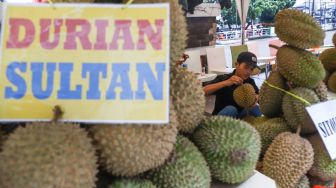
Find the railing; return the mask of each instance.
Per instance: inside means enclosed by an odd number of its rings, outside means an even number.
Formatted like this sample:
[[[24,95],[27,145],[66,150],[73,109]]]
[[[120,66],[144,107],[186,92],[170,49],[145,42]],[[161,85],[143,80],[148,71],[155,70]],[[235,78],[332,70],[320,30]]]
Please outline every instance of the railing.
[[[271,33],[271,28],[259,28],[254,29],[250,29],[246,30],[245,34],[248,39],[264,37],[268,37],[272,36]],[[217,40],[219,41],[236,40],[241,38],[241,31],[237,30],[235,31],[229,31],[221,32],[217,32]]]

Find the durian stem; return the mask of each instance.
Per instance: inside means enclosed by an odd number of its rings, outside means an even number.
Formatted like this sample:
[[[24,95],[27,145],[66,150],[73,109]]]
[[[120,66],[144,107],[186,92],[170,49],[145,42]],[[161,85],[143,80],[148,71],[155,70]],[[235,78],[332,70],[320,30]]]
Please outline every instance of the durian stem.
[[[54,123],[58,121],[60,119],[61,119],[64,113],[59,105],[55,105],[57,106],[54,106],[53,111],[53,115],[52,122]]]
[[[269,44],[269,47],[276,49],[277,49],[281,48],[278,46],[273,44]]]
[[[296,131],[296,134],[299,135],[300,135],[301,129],[301,125],[299,125]]]

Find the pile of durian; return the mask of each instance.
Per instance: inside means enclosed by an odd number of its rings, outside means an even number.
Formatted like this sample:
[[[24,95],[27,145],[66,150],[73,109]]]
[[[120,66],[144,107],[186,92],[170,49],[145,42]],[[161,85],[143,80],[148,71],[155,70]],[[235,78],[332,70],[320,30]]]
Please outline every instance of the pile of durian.
[[[171,68],[170,77],[170,123],[161,125],[141,124],[90,125],[71,123],[61,123],[62,111],[62,107],[55,107],[53,122],[37,122],[15,125],[0,125],[0,188],[152,188],[210,188],[212,179],[232,184],[242,182],[253,175],[261,150],[261,139],[257,130],[245,121],[226,117],[212,117],[204,118],[205,98],[201,83],[193,73],[189,72],[176,64],[185,49],[187,37],[186,21],[180,6],[176,0],[136,0],[132,3],[144,3],[169,2],[171,7],[170,64]]]
[[[334,48],[327,49],[322,52],[319,57],[326,71],[326,76],[324,81],[327,83],[328,88],[331,92],[336,93],[336,32],[333,36],[332,40],[334,45]]]
[[[324,32],[314,18],[307,14],[297,10],[290,9],[286,9],[279,12],[275,18],[275,31],[279,39],[286,43],[286,44],[278,48],[277,55],[277,69],[272,71],[270,75],[262,85],[260,91],[260,109],[264,116],[256,118],[250,117],[244,119],[253,125],[260,134],[262,146],[258,166],[258,170],[275,180],[278,188],[308,188],[314,185],[325,185],[333,186],[336,176],[336,161],[331,160],[313,123],[305,109],[305,107],[328,100],[328,90],[324,80],[326,80],[326,70],[331,71],[336,71],[336,49],[327,50],[322,53],[319,58],[306,49],[312,48],[322,44],[325,36]],[[329,77],[328,82],[330,91],[333,91],[332,87],[336,87],[335,78]],[[333,41],[335,44],[336,35],[334,35]],[[332,64],[335,69],[332,69]]]

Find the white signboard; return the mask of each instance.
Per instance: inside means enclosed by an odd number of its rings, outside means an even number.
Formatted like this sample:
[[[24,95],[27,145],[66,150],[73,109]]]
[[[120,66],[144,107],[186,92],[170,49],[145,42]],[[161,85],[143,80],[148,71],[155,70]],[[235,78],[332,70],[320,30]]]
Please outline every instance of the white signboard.
[[[275,181],[267,176],[255,170],[254,169],[254,174],[249,179],[238,185],[236,183],[235,185],[222,183],[218,182],[213,182],[211,188],[258,188],[262,187],[271,188],[277,188]]]
[[[316,104],[306,108],[317,129],[332,160],[336,159],[336,105],[336,100],[330,100],[332,101],[328,101]]]

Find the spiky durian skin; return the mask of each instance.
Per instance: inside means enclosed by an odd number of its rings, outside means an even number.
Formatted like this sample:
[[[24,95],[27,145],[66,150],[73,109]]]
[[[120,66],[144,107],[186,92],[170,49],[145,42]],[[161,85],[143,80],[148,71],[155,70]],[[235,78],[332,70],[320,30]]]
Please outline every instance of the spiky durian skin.
[[[302,101],[287,94],[283,97],[283,100],[282,107],[284,114],[284,116],[288,124],[292,129],[294,132],[300,125],[301,127],[301,133],[304,134],[310,134],[316,132],[316,128],[313,123],[309,116],[309,115],[305,109],[309,104],[307,104]],[[303,88],[299,87],[300,88],[295,88],[290,90],[289,92],[304,99],[311,104],[314,104],[320,102],[319,98],[318,97],[313,90],[307,88]]]
[[[322,44],[325,36],[325,34],[323,30],[313,17],[308,14],[298,10],[292,9],[283,9],[276,14],[275,19],[275,32],[279,38],[281,40],[287,43],[292,46],[303,49],[311,48]]]
[[[187,33],[188,35],[187,29],[187,25],[186,20],[181,7],[178,2],[180,1],[172,0],[134,0],[133,3],[156,3],[169,2],[170,4],[170,65],[171,67],[175,66],[177,62],[180,58],[183,53],[184,52],[187,45]],[[123,0],[124,3],[128,2],[128,0]]]
[[[51,187],[74,188],[90,188],[95,187],[95,183],[97,171],[97,158],[95,154],[95,150],[85,130],[80,128],[79,125],[58,123],[54,124],[50,123],[34,123],[18,128],[9,137],[3,146],[3,150],[0,154],[0,187],[5,188],[44,188]]]
[[[203,154],[209,165],[212,176],[221,181],[229,183],[239,183],[244,181],[252,175],[259,157],[261,145],[259,133],[250,125],[243,121],[223,116],[212,116],[204,121],[193,133],[193,140]]]
[[[134,124],[132,125],[97,125],[92,128],[91,131],[100,155],[100,163],[107,171],[113,175],[131,177],[163,164],[173,150],[174,144],[176,141],[177,130],[175,125],[143,125]]]
[[[312,88],[316,87],[319,82],[323,80],[326,74],[322,64],[316,56],[306,50],[300,49],[285,45],[278,49],[277,54],[277,59],[278,69],[281,74],[288,80],[294,83],[295,85],[303,87]]]
[[[302,178],[301,176],[301,179],[300,179],[298,184],[297,184],[295,188],[310,188],[310,183],[308,178],[305,174]]]
[[[93,126],[90,130],[90,132],[93,138],[100,157],[99,161],[102,167],[106,169],[106,171],[112,174],[112,175],[129,177],[134,176],[163,164],[173,151],[177,133],[177,119],[175,111],[170,104],[170,120],[169,124],[130,124],[100,125]]]
[[[329,155],[319,135],[315,133],[315,135],[309,137],[308,139],[312,145],[314,150],[314,163],[310,170],[308,172],[310,176],[316,177],[323,181],[328,181],[335,180],[336,176],[336,161],[331,160]]]
[[[247,108],[253,106],[256,102],[256,93],[254,87],[250,84],[246,83],[242,85],[237,87],[234,91],[233,93],[233,97],[235,101],[240,107]]]
[[[7,134],[6,136],[5,132],[0,129],[0,153],[2,150],[2,146],[6,139],[7,139]]]
[[[274,139],[272,143],[267,150],[263,162],[263,173],[269,177],[275,180],[278,187],[281,188],[295,188],[298,183],[300,179],[311,167],[313,163],[314,157],[313,149],[310,143],[305,139],[296,134],[285,132],[280,134]]]
[[[281,114],[282,112],[281,106],[283,95],[284,97],[284,92],[274,88],[269,85],[270,84],[285,90],[286,88],[286,82],[285,80],[278,71],[272,71],[270,75],[267,79],[267,84],[265,81],[262,85],[260,89],[259,99],[260,109],[262,113],[263,114],[268,117],[275,117]]]
[[[326,84],[322,81],[314,88],[315,93],[316,93],[320,100],[321,101],[327,101],[328,99],[328,89]]]
[[[117,180],[112,183],[108,188],[156,188],[156,187],[152,182],[148,180],[134,179],[120,179],[122,180]]]
[[[283,132],[289,132],[291,131],[286,122],[283,118],[272,118],[260,124],[255,124],[254,126],[259,133],[260,134],[262,147],[261,148],[261,156],[263,156],[269,146],[272,142],[274,138],[278,135]]]
[[[336,93],[336,70],[335,72],[331,74],[331,75],[328,79],[327,86],[328,84],[328,89],[333,92]]]
[[[180,67],[173,67],[171,72],[170,89],[170,95],[173,101],[173,105],[176,111],[179,124],[177,129],[182,132],[186,132],[191,133],[194,129],[200,122],[204,117],[205,101],[205,97],[203,89],[201,84],[194,74]]]
[[[178,134],[174,152],[169,160],[163,165],[146,173],[145,177],[149,179],[159,188],[176,188],[180,187],[187,188],[209,188],[210,186],[211,178],[209,168],[202,154],[192,142],[183,136],[179,135]]]
[[[319,58],[324,67],[328,72],[332,72],[336,71],[336,48],[331,48],[323,51],[319,56]]]

